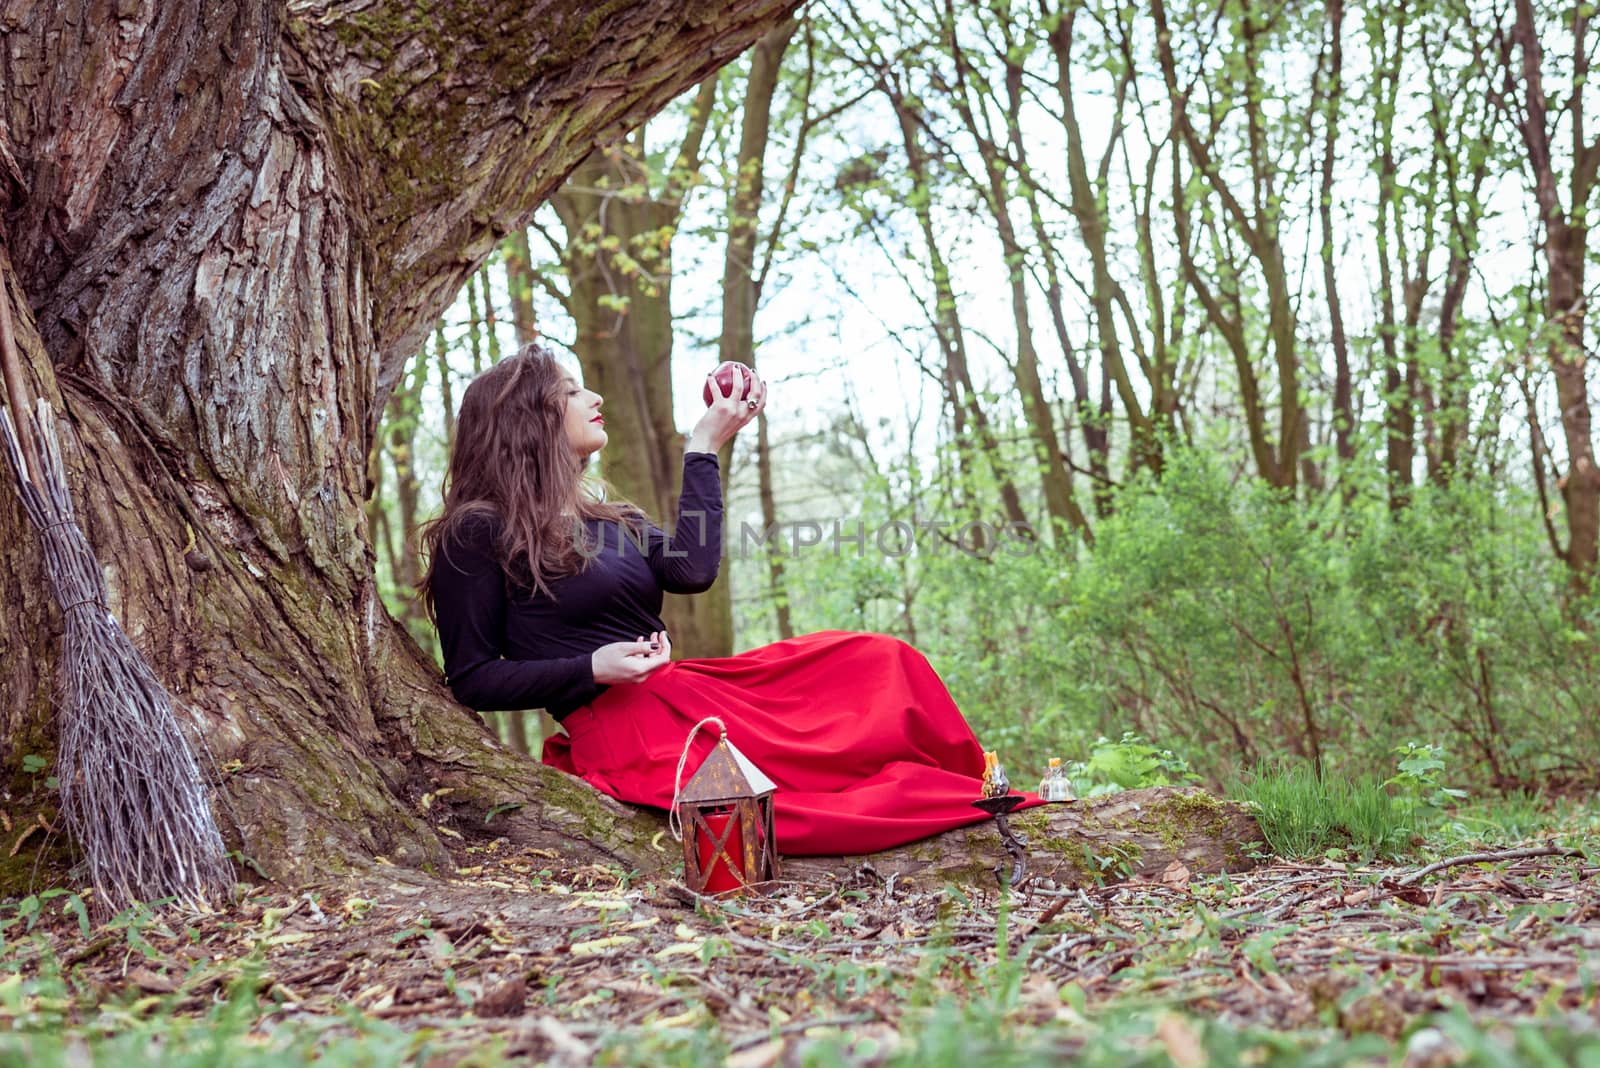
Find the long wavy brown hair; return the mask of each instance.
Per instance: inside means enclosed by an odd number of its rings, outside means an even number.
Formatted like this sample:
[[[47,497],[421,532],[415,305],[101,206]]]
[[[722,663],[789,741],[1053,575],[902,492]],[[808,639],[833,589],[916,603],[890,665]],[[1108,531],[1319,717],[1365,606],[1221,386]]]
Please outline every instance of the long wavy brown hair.
[[[443,512],[421,528],[421,543],[427,562],[418,590],[432,617],[435,571],[442,565],[442,549],[460,536],[464,524],[475,519],[498,521],[496,553],[510,585],[550,594],[549,580],[585,570],[596,554],[581,520],[589,518],[622,522],[637,530],[645,515],[628,502],[597,500],[584,478],[583,459],[572,449],[564,429],[569,383],[551,352],[534,342],[479,374],[465,390],[457,416],[454,446],[445,478]]]

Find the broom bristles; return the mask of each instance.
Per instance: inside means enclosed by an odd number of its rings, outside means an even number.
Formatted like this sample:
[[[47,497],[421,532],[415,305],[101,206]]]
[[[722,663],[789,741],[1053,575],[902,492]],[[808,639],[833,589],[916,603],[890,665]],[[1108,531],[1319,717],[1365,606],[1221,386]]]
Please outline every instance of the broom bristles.
[[[42,469],[38,485],[30,478],[9,413],[0,409],[0,430],[25,510],[42,537],[48,579],[64,614],[58,742],[58,776],[66,827],[83,850],[97,899],[113,912],[136,902],[170,899],[183,906],[201,907],[233,884],[225,846],[206,797],[195,755],[178,725],[170,696],[108,609],[103,576],[85,536],[78,527],[62,464],[52,408],[41,398],[31,422]]]

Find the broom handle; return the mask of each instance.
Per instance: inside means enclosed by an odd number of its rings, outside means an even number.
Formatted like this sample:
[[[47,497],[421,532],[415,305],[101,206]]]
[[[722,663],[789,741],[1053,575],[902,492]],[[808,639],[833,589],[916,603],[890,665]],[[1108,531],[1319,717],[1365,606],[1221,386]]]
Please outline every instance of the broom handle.
[[[6,399],[11,412],[24,466],[28,476],[36,485],[42,483],[42,465],[35,450],[32,432],[32,422],[14,334],[10,303],[9,271],[0,266],[0,368],[3,372]]]

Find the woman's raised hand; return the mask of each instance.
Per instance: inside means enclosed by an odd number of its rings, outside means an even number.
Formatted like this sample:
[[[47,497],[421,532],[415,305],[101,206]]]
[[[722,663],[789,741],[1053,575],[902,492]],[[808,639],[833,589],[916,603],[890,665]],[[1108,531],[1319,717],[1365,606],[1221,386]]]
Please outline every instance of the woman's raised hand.
[[[667,632],[660,631],[632,642],[621,642],[604,645],[592,653],[591,662],[594,681],[601,684],[634,683],[642,682],[671,660],[671,647]]]
[[[689,452],[716,452],[764,410],[767,398],[767,384],[755,371],[740,366],[739,374],[748,374],[752,380],[747,397],[741,383],[735,383],[729,393],[724,393],[720,384],[715,379],[715,372],[707,377],[712,403],[690,433],[684,448]]]

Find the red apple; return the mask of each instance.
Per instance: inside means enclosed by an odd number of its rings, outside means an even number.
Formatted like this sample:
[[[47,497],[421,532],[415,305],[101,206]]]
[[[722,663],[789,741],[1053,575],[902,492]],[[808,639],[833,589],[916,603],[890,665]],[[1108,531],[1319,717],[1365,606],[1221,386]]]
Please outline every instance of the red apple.
[[[742,380],[742,391],[738,392],[737,399],[743,401],[749,398],[754,379],[754,372],[745,365],[734,361],[725,361],[718,366],[713,373],[714,380],[722,393],[727,394],[735,391],[735,376]],[[709,408],[714,402],[714,396],[710,382],[703,388],[703,401]]]

